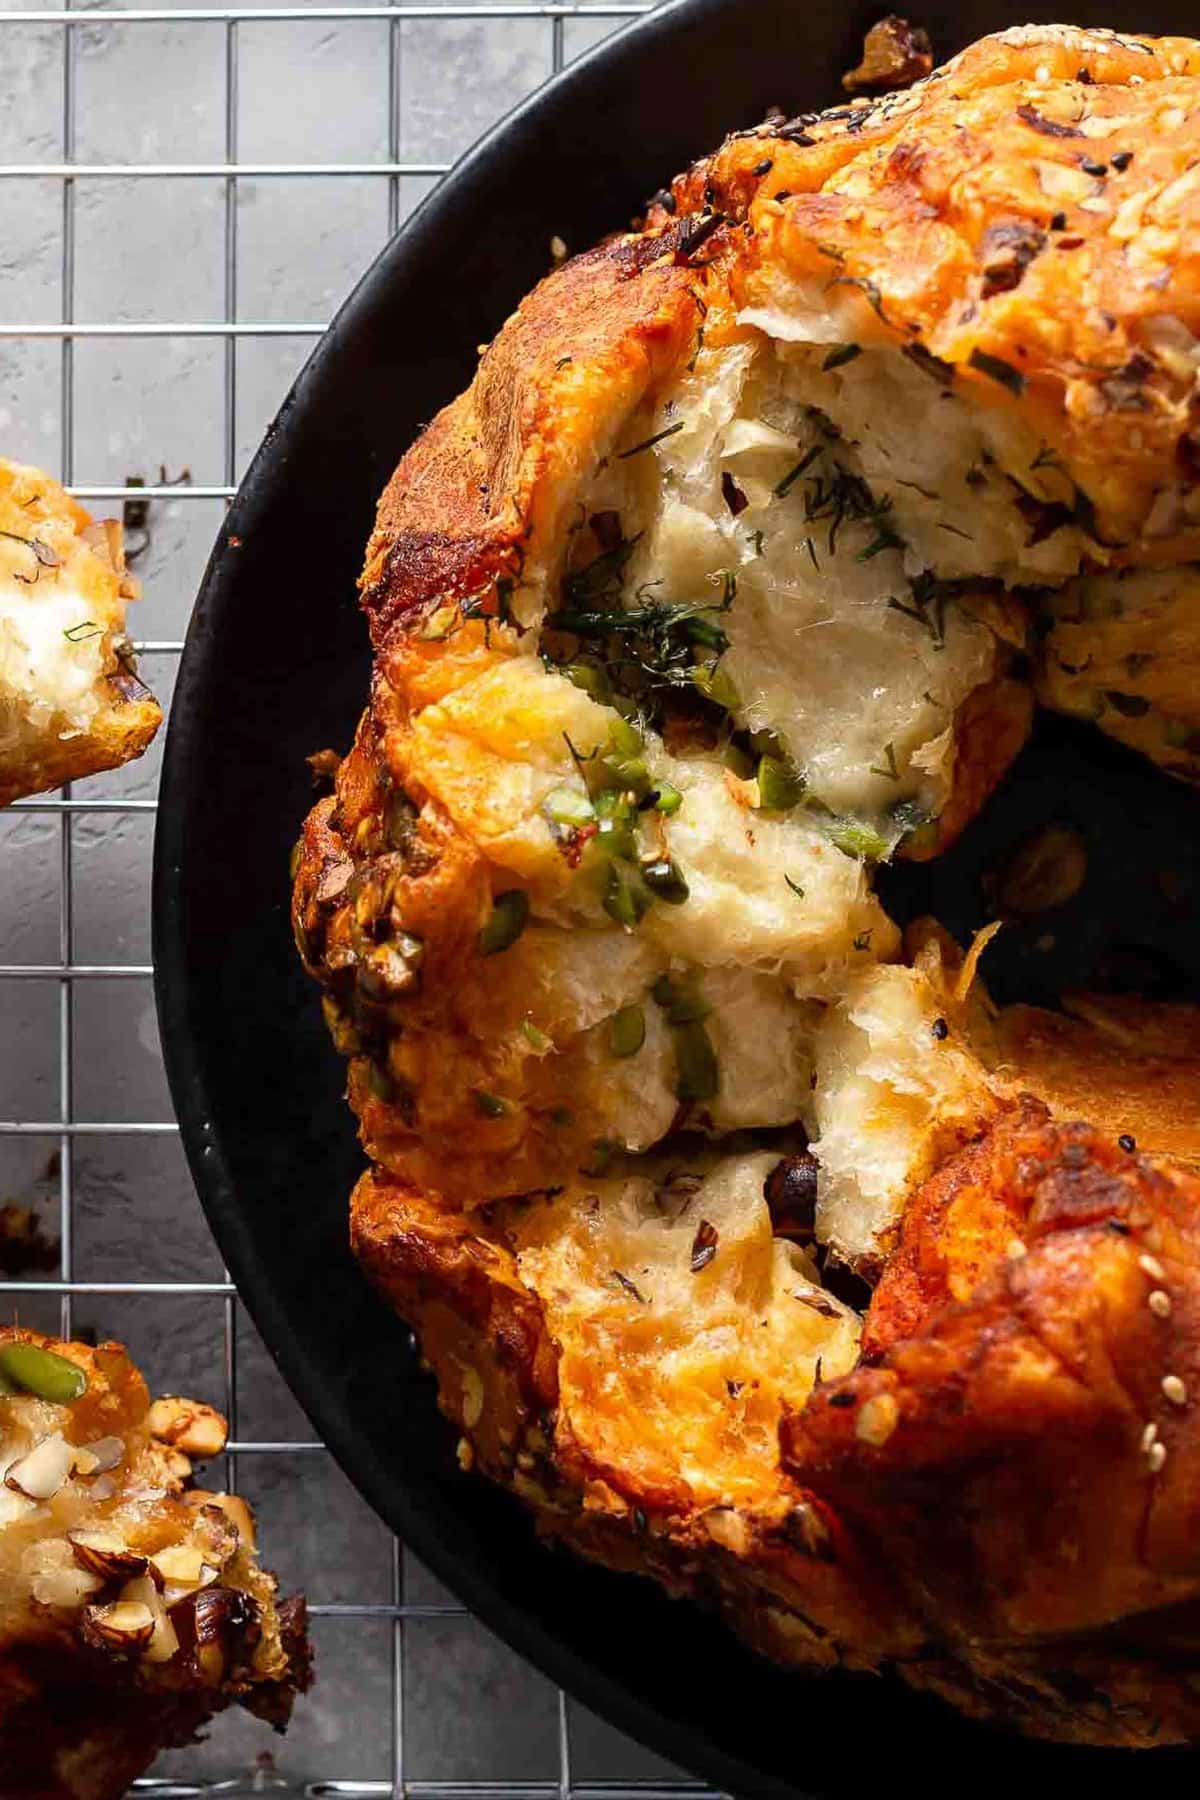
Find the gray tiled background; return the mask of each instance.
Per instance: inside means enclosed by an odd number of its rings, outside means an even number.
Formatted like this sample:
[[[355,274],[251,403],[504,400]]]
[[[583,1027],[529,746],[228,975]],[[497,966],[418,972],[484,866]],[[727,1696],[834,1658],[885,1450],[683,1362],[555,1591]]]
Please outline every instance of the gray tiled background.
[[[447,3],[425,18],[336,19],[296,5],[270,19],[200,20],[157,0],[164,21],[126,20],[115,4],[67,30],[52,7],[0,3],[5,99],[0,115],[0,449],[60,473],[83,494],[141,481],[184,484],[151,503],[149,541],[136,566],[146,593],[132,620],[148,682],[169,702],[179,642],[224,503],[324,319],[437,176],[496,116],[615,25],[613,18],[471,17]],[[34,1206],[52,1238],[72,1226],[50,1293],[0,1288],[0,1305],[31,1323],[125,1338],[154,1384],[226,1402],[231,1362],[236,1362],[236,1440],[306,1445],[313,1435],[237,1303],[219,1291],[224,1275],[188,1178],[163,1077],[148,970],[150,869],[159,748],[134,765],[0,818],[0,1198]],[[319,1682],[284,1743],[243,1717],[220,1720],[204,1745],[164,1757],[160,1774],[181,1783],[233,1777],[270,1751],[296,1790],[332,1781],[376,1783],[380,1795],[427,1783],[570,1786],[671,1781],[675,1772],[572,1704],[474,1622],[393,1541],[320,1449],[240,1453],[236,1481],[258,1510],[269,1556],[287,1585],[303,1585],[314,1603]],[[153,1295],[86,1291],[134,1282],[214,1285],[217,1293]],[[234,321],[239,335],[136,329]],[[277,173],[287,163],[355,168],[336,177]],[[402,1670],[403,1760],[397,1760],[396,1666]],[[214,168],[230,159],[249,170],[232,182]],[[121,511],[119,495],[95,499],[97,511]],[[430,173],[387,173],[396,161]],[[208,173],[137,173],[200,166]]]

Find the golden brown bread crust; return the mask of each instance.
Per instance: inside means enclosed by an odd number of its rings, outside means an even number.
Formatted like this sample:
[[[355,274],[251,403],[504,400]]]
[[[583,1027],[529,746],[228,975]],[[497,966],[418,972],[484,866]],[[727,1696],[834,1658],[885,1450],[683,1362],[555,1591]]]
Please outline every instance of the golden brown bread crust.
[[[151,1405],[144,1381],[119,1344],[66,1344],[17,1327],[0,1329],[0,1353],[19,1345],[50,1353],[81,1371],[88,1385],[75,1400],[49,1401],[17,1388],[0,1396],[0,1457],[6,1473],[0,1529],[0,1794],[11,1800],[116,1800],[163,1748],[188,1742],[214,1714],[237,1702],[282,1729],[296,1695],[309,1685],[309,1657],[302,1597],[278,1602],[275,1581],[257,1562],[250,1511],[235,1498],[188,1487],[191,1453],[213,1454],[223,1442],[224,1422],[211,1409],[171,1399]],[[106,1623],[118,1600],[159,1621],[126,1638]],[[28,1473],[31,1452],[62,1456],[65,1469]]]
[[[545,280],[522,304],[484,353],[472,388],[442,412],[399,464],[380,502],[360,586],[376,649],[390,643],[394,630],[430,603],[478,599],[493,612],[495,582],[519,577],[529,539],[552,535],[558,484],[604,452],[608,433],[691,343],[697,324],[697,273],[689,263],[696,234],[686,221],[649,237],[616,239],[576,258]],[[402,645],[380,666],[397,692],[405,691],[408,654],[420,666],[440,659],[436,641],[423,649]]]
[[[770,304],[786,280],[809,279],[859,295],[857,333],[862,342],[898,341],[938,359],[933,374],[972,387],[980,403],[1023,416],[1048,448],[1030,488],[1051,504],[1082,511],[1096,546],[1123,561],[1184,562],[1196,555],[1191,339],[1200,328],[1194,168],[1200,136],[1195,87],[1200,48],[1190,39],[1146,39],[1066,26],[1022,26],[981,40],[911,90],[738,136],[675,185],[676,206],[699,211],[705,201],[752,227],[751,247],[734,271],[735,288],[743,305]],[[1182,325],[1182,359],[1167,320]]]
[[[970,472],[1000,516],[1017,500],[1029,534],[995,564],[914,590],[916,621],[943,650],[947,609],[991,611],[997,651],[952,708],[940,744],[953,773],[940,815],[914,822],[905,853],[934,855],[970,820],[1025,740],[1033,702],[1002,644],[1021,646],[1026,584],[1048,539],[1069,546],[1046,579],[1088,584],[1189,561],[1200,547],[1193,464],[1194,207],[1189,204],[1200,46],[1045,26],[989,38],[906,94],[741,133],[679,180],[645,225],[561,268],[530,296],[485,352],[475,381],[406,454],[381,501],[361,587],[376,655],[370,702],[331,798],[313,809],[297,852],[293,917],[304,963],[322,985],[370,1166],[351,1199],[355,1253],[420,1337],[447,1413],[461,1428],[460,1460],[516,1491],[544,1530],[590,1555],[718,1607],[754,1646],[788,1664],[896,1669],[965,1709],[1060,1741],[1146,1745],[1200,1734],[1200,1705],[1185,1668],[1196,1583],[1191,1393],[1200,1391],[1193,1174],[1118,1145],[1111,1120],[1163,1156],[1194,1157],[1195,1034],[1187,1018],[1062,1017],[1015,1008],[988,1021],[980,1069],[980,1106],[933,1124],[932,1153],[864,1319],[862,1364],[800,1359],[769,1397],[783,1413],[768,1456],[740,1367],[708,1410],[730,1445],[728,1492],[690,1461],[695,1396],[734,1351],[697,1311],[696,1345],[713,1348],[708,1369],[683,1354],[675,1425],[644,1365],[659,1290],[607,1257],[609,1217],[621,1204],[583,1100],[590,1068],[577,1042],[558,1041],[524,923],[602,936],[570,914],[570,879],[587,845],[565,834],[547,861],[508,828],[529,795],[494,741],[506,731],[536,759],[547,754],[527,692],[528,633],[545,593],[633,547],[587,480],[690,425],[669,410],[703,356],[752,348],[780,317],[818,323],[780,338],[801,359],[832,344],[819,375],[886,353],[961,400],[986,449]],[[795,1246],[796,1299],[836,1322],[803,1219],[775,1233]],[[733,767],[723,783],[741,813],[721,843],[766,835],[761,780]],[[611,752],[578,699],[552,732],[580,771]],[[703,1109],[682,1089],[665,1140],[689,1179]],[[595,1237],[599,1264],[549,1257],[521,1207],[541,1208],[541,1237]],[[699,1281],[733,1252],[698,1215],[689,1269]],[[885,522],[855,562],[891,552],[889,512],[851,486],[851,517]],[[891,924],[876,919],[852,939],[866,968],[895,954]],[[496,902],[516,896],[518,941],[480,948]],[[660,1191],[635,1224],[679,1224]],[[747,1281],[746,1317],[767,1324],[765,1290]],[[792,491],[806,464],[772,472],[768,494]],[[684,490],[693,473],[682,461],[653,476]],[[639,995],[662,988],[656,963],[638,970]],[[640,1421],[656,1455],[625,1454]],[[730,513],[752,503],[728,469]],[[801,996],[819,1011],[846,981]],[[1143,1033],[1124,1070],[1120,1030]],[[818,484],[804,519],[829,517]],[[891,742],[873,776],[897,776]],[[674,1358],[680,1321],[658,1326]],[[961,1025],[947,1006],[937,1041]],[[636,418],[647,442],[619,435]]]
[[[782,1427],[782,1487],[762,1507],[690,1509],[680,1496],[633,1487],[613,1467],[598,1468],[556,1419],[556,1355],[535,1294],[521,1284],[511,1254],[490,1227],[371,1172],[353,1196],[353,1245],[372,1276],[417,1329],[449,1415],[465,1426],[462,1455],[533,1506],[540,1528],[617,1567],[645,1573],[718,1607],[767,1654],[808,1666],[894,1666],[976,1714],[1002,1717],[1041,1736],[1132,1745],[1181,1740],[1200,1728],[1200,1702],[1170,1648],[1199,1597],[1194,1532],[1197,1472],[1190,1396],[1200,1388],[1199,1182],[1121,1148],[1086,1126],[1056,1126],[1028,1099],[947,1164],[918,1195],[866,1317],[863,1367],[818,1389]]]

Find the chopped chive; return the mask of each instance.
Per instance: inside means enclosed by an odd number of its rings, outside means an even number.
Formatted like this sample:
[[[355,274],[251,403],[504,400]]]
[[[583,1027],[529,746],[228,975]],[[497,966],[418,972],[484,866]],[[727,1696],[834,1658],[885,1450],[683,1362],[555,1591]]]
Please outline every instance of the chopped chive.
[[[805,889],[789,875],[785,873],[785,881],[790,890],[800,899],[805,899]]]
[[[873,281],[865,277],[837,276],[827,283],[827,287],[846,285],[857,287],[882,322],[891,323],[884,311],[880,289]]]
[[[648,1302],[645,1297],[639,1290],[633,1281],[616,1268],[610,1272],[618,1285],[640,1304],[647,1306]]]
[[[522,1033],[533,1049],[540,1052],[552,1047],[553,1041],[550,1036],[540,1029],[528,1015],[522,1020],[521,1027]]]
[[[103,627],[91,620],[87,620],[63,631],[63,635],[66,640],[73,643],[79,643],[103,635]]]
[[[679,420],[674,423],[625,451],[620,453],[617,460],[625,460],[648,450],[682,430],[685,424],[685,420]]]
[[[644,1007],[637,1003],[624,1006],[611,1016],[609,1023],[609,1046],[611,1054],[617,1058],[625,1058],[636,1054],[643,1046],[646,1034]]]
[[[885,527],[878,531],[871,543],[856,555],[855,560],[860,563],[867,562],[885,550],[901,547],[901,541],[889,528]]]
[[[855,343],[845,343],[836,346],[829,351],[822,362],[821,367],[823,371],[831,371],[853,360],[861,354],[861,346]]]
[[[524,930],[528,918],[529,906],[528,896],[522,889],[512,889],[502,893],[494,899],[492,912],[478,933],[477,946],[480,955],[491,955],[504,951],[514,943]]]
[[[665,815],[673,815],[679,811],[683,803],[683,793],[668,781],[659,781],[656,785],[654,804],[654,809]]]
[[[1023,375],[1013,364],[974,347],[968,358],[969,365],[1019,396],[1024,392],[1026,383]]]
[[[874,765],[869,766],[869,772],[895,781],[899,780],[899,771],[893,743],[889,741],[884,748],[884,754],[886,765],[882,767]]]
[[[795,483],[821,453],[822,445],[817,445],[810,448],[800,460],[780,481],[773,489],[773,493],[776,498],[785,498]]]

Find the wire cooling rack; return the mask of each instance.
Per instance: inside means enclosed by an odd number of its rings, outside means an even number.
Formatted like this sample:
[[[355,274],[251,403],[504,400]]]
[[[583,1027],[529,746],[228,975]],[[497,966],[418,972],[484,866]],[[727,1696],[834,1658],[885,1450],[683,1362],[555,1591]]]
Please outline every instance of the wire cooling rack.
[[[143,668],[165,704],[203,557],[255,443],[338,296],[472,136],[587,45],[648,5],[466,5],[15,8],[0,0],[7,120],[0,125],[0,417],[6,453],[52,466],[81,499],[124,517],[147,592],[138,621]],[[310,1592],[320,1680],[281,1749],[248,1719],[222,1718],[205,1745],[171,1753],[137,1791],[163,1797],[284,1790],[312,1795],[593,1800],[629,1793],[650,1800],[703,1791],[578,1708],[484,1632],[380,1527],[341,1479],[272,1371],[200,1222],[161,1077],[150,992],[148,871],[158,752],[127,770],[9,809],[0,826],[0,1195],[27,1205],[59,1241],[55,1273],[0,1280],[4,1311],[51,1330],[124,1337],[157,1388],[223,1393],[232,1429],[222,1477],[256,1502],[270,1561]]]

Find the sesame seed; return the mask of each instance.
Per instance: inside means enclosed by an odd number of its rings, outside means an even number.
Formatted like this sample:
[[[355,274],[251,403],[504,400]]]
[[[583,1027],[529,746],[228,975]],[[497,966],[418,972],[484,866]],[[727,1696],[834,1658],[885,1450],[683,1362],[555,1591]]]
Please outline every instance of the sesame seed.
[[[1067,221],[1067,216],[1065,211],[1058,211],[1052,217],[1050,221],[1050,230],[1059,231],[1065,230]]]
[[[1128,1153],[1133,1153],[1136,1149],[1136,1140],[1131,1134],[1125,1133],[1119,1136],[1117,1142],[1120,1149]]]
[[[1027,1245],[1018,1238],[1014,1237],[1007,1242],[1005,1254],[1010,1261],[1021,1260],[1027,1253]]]
[[[1158,1318],[1165,1319],[1170,1316],[1172,1308],[1170,1297],[1166,1291],[1161,1289],[1155,1289],[1148,1295],[1148,1305],[1150,1309]]]
[[[1148,1466],[1151,1473],[1156,1474],[1160,1472],[1165,1464],[1167,1454],[1165,1445],[1160,1442],[1156,1441],[1150,1447],[1147,1453]]]
[[[1122,173],[1130,164],[1133,159],[1132,151],[1118,151],[1113,154],[1110,160],[1112,168]]]
[[[931,1031],[935,1039],[939,1041],[945,1041],[949,1035],[949,1027],[947,1022],[943,1017],[938,1017],[932,1022]]]
[[[1165,1270],[1157,1258],[1145,1253],[1138,1257],[1138,1265],[1147,1276],[1156,1281],[1161,1282],[1165,1280]]]
[[[1188,1396],[1186,1386],[1180,1377],[1174,1374],[1168,1374],[1162,1378],[1161,1387],[1165,1396],[1173,1405],[1182,1406],[1186,1405]]]
[[[1099,179],[1107,174],[1107,164],[1086,158],[1081,161],[1080,166],[1084,174]]]
[[[1141,1438],[1141,1449],[1143,1454],[1148,1453],[1151,1447],[1157,1438],[1158,1430],[1157,1424],[1152,1421],[1146,1425]]]

